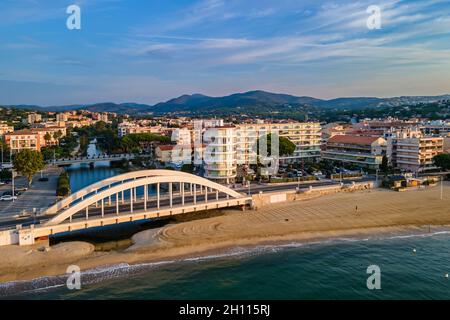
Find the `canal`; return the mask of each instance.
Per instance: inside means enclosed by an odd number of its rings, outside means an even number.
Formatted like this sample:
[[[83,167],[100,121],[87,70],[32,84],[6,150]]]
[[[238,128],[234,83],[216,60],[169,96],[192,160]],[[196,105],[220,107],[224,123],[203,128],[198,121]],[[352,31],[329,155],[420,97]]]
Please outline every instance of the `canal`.
[[[121,173],[121,170],[117,168],[111,168],[109,160],[102,162],[96,162],[93,167],[86,163],[80,164],[74,164],[66,168],[67,171],[70,177],[70,185],[72,193],[77,191],[91,184],[119,174]],[[96,156],[102,154],[102,151],[98,149],[95,139],[90,142],[87,150],[87,154],[89,157]]]

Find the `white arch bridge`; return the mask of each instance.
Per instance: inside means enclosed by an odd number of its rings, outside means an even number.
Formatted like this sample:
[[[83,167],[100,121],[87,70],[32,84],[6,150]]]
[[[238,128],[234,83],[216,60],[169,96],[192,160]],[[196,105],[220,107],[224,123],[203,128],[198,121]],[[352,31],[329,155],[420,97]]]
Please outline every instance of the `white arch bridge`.
[[[100,181],[80,190],[50,207],[44,213],[52,217],[46,223],[19,230],[19,245],[33,244],[36,238],[67,232],[122,223],[214,209],[237,206],[244,206],[252,202],[251,196],[241,194],[227,187],[195,175],[171,170],[147,170],[127,173]]]

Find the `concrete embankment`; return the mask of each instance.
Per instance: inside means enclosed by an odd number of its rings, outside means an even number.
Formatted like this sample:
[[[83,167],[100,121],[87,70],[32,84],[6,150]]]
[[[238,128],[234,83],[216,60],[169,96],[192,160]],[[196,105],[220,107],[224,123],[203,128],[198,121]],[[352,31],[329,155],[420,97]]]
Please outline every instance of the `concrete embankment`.
[[[345,192],[355,192],[355,191],[372,189],[376,187],[375,182],[363,182],[357,183],[355,182],[349,185],[339,185],[315,187],[310,187],[309,189],[305,189],[285,191],[265,193],[262,193],[252,196],[252,208],[256,210],[267,205],[289,201],[293,201],[306,200],[315,198],[330,194]]]

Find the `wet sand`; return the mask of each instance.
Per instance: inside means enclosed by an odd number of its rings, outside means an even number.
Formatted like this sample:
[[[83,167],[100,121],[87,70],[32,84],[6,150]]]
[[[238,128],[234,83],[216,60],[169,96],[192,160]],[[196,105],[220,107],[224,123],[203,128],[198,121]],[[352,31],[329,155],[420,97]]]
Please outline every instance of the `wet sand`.
[[[364,237],[376,235],[397,234],[405,232],[412,233],[426,233],[430,227],[450,226],[450,182],[444,185],[444,200],[440,200],[440,186],[400,193],[382,189],[370,190],[347,193],[338,193],[308,200],[276,204],[253,211],[224,210],[223,215],[168,225],[159,229],[146,230],[133,236],[133,245],[124,251],[96,252],[90,244],[78,242],[62,244],[52,247],[47,251],[39,251],[37,245],[33,248],[16,246],[0,247],[0,282],[29,279],[45,276],[64,274],[70,264],[78,265],[83,270],[123,263],[133,264],[143,262],[153,262],[200,256],[215,253],[220,253],[236,247],[252,247],[264,244],[273,244],[295,242],[308,242],[333,238]]]

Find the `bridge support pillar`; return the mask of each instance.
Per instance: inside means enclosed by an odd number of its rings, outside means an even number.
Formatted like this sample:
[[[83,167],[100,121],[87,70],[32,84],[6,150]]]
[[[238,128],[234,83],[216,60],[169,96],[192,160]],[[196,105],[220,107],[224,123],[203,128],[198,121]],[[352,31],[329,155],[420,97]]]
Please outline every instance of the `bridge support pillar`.
[[[144,209],[146,212],[147,208],[147,203],[148,189],[147,191],[148,187],[146,184],[144,187]]]
[[[160,209],[160,184],[158,181],[157,186],[157,209]]]
[[[170,208],[174,207],[173,206],[173,185],[171,181],[169,184],[169,194]]]
[[[197,195],[196,184],[194,184],[193,189],[194,196],[193,197],[193,201],[195,205],[197,202],[197,197],[196,197]]]
[[[184,198],[185,192],[184,187],[184,183],[180,183],[180,190],[182,199],[182,203],[183,207],[185,203],[185,196]]]

